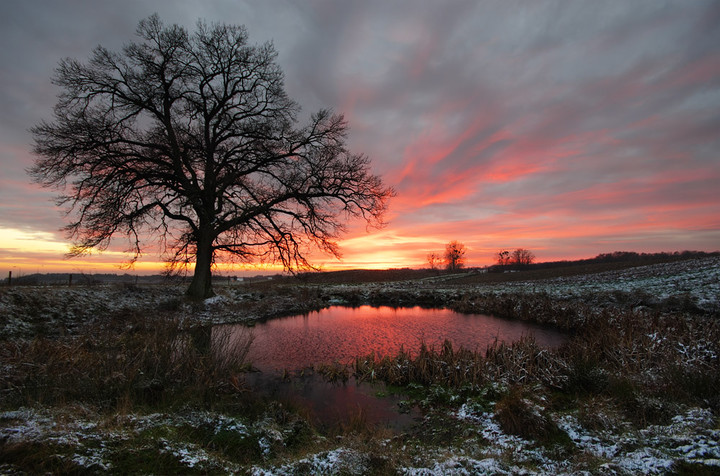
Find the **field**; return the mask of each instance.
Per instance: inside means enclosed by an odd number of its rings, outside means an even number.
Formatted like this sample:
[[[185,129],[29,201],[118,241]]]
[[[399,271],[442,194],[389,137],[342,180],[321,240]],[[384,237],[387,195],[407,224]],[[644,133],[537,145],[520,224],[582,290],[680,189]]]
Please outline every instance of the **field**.
[[[0,473],[241,473],[245,474],[719,474],[720,466],[720,256],[644,263],[560,267],[511,273],[404,271],[331,273],[270,281],[216,285],[217,296],[202,302],[186,301],[179,285],[16,286],[0,288]],[[256,395],[245,386],[247,341],[223,359],[214,358],[204,332],[212,324],[256,321],[340,304],[446,307],[469,313],[483,313],[555,326],[570,333],[569,341],[558,349],[542,349],[531,338],[509,345],[497,344],[480,353],[444,345],[386,357],[359,356],[352,366],[317,369],[340,384],[349,374],[363,381],[381,381],[404,398],[401,407],[421,408],[422,416],[411,429],[400,433],[369,424],[361,412],[332,428],[317,428],[298,406]]]

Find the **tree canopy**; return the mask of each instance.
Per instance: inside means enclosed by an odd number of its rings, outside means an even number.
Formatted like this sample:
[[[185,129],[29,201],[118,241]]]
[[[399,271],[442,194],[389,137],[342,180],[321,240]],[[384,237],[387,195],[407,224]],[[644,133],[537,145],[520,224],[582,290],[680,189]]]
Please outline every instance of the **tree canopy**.
[[[350,217],[362,217],[370,224],[380,226],[393,190],[371,173],[369,157],[346,150],[347,125],[342,116],[323,109],[313,114],[305,126],[298,126],[299,105],[288,97],[273,44],[249,45],[245,27],[199,22],[194,34],[177,25],[165,26],[156,14],[140,22],[137,31],[138,41],[127,44],[119,53],[97,46],[87,63],[72,59],[61,60],[53,81],[61,90],[52,121],[44,121],[34,127],[36,161],[29,172],[36,182],[62,191],[57,201],[67,207],[71,219],[66,229],[74,244],[70,255],[81,255],[93,249],[106,249],[115,235],[127,236],[131,263],[140,256],[148,240],[158,240],[169,263],[174,267],[194,264],[194,275],[188,294],[197,298],[211,296],[211,266],[221,256],[245,262],[268,260],[281,263],[288,270],[311,267],[308,250],[317,249],[339,257],[336,241]]]
[[[445,257],[446,268],[450,271],[457,271],[464,267],[465,263],[465,256],[466,248],[464,244],[457,241],[453,241],[446,244]]]

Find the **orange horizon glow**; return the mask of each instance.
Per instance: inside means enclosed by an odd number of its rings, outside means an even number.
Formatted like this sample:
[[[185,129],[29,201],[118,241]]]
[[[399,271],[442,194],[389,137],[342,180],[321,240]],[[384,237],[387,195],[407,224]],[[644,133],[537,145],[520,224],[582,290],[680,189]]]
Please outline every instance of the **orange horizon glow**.
[[[656,252],[684,251],[689,249],[680,245],[674,247],[662,246],[647,247],[646,236],[652,236],[653,224],[642,224],[631,234],[620,235],[628,230],[621,225],[610,226],[602,220],[596,225],[590,225],[586,222],[580,227],[567,227],[563,240],[590,244],[585,247],[575,246],[560,254],[551,245],[557,240],[556,230],[538,223],[529,223],[523,226],[508,226],[504,229],[483,235],[476,239],[463,239],[461,230],[472,230],[473,223],[450,223],[441,231],[434,231],[432,225],[423,225],[416,228],[417,236],[410,236],[389,228],[368,233],[362,232],[339,241],[342,257],[338,260],[323,254],[313,254],[310,261],[321,271],[334,271],[356,269],[370,269],[427,268],[427,255],[432,252],[442,254],[446,243],[457,237],[458,241],[466,245],[466,267],[482,267],[495,264],[497,252],[504,249],[527,248],[535,254],[538,262],[584,259],[615,251]],[[0,276],[4,278],[11,272],[16,277],[37,273],[100,274],[121,274],[142,275],[161,274],[166,268],[165,262],[148,254],[140,258],[131,267],[126,266],[128,257],[124,252],[110,250],[76,258],[64,258],[70,244],[55,239],[52,235],[3,229],[0,241]],[[280,274],[285,271],[278,264],[254,264],[216,263],[213,274],[247,276],[263,274]],[[711,246],[691,251],[718,251]],[[19,239],[32,237],[20,248]],[[193,265],[189,264],[188,273],[192,273]]]
[[[466,246],[467,267],[491,266],[498,251],[522,248],[532,251],[539,262],[582,259],[616,251],[655,252],[720,250],[720,124],[719,107],[720,53],[714,41],[720,7],[703,3],[651,6],[625,2],[617,8],[558,8],[543,0],[519,6],[505,2],[461,2],[409,8],[391,1],[358,7],[352,2],[339,2],[334,9],[310,2],[297,2],[290,15],[256,15],[250,42],[275,39],[288,95],[304,109],[298,118],[324,107],[344,115],[349,125],[346,150],[368,156],[374,172],[398,193],[390,202],[384,229],[367,229],[363,220],[347,222],[347,233],[337,238],[341,259],[312,251],[308,260],[320,270],[426,268],[428,253],[443,253],[447,243],[457,240]],[[63,227],[62,211],[51,202],[55,192],[33,184],[25,171],[33,165],[31,125],[50,119],[58,91],[49,80],[59,58],[87,59],[89,44],[120,45],[133,38],[137,12],[112,12],[117,28],[98,30],[79,13],[80,5],[47,6],[48,15],[32,16],[17,4],[13,26],[0,32],[15,46],[16,61],[8,61],[3,103],[6,107],[0,143],[0,277],[38,272],[159,274],[166,266],[154,245],[128,270],[124,237],[117,236],[108,250],[73,259],[64,259],[70,244],[58,230]],[[218,263],[216,273],[246,275],[283,272],[279,265]],[[247,13],[229,4],[205,11],[212,19],[242,18]],[[192,30],[195,16],[172,9],[172,17]],[[52,20],[59,10],[74,12],[66,23]],[[38,43],[36,30],[59,41]],[[242,6],[257,13],[264,6]]]

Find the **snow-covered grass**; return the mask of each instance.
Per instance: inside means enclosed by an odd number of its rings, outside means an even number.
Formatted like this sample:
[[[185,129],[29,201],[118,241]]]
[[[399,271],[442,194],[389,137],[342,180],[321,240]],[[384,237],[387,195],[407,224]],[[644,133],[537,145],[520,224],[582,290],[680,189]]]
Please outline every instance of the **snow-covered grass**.
[[[558,297],[586,295],[593,293],[621,292],[630,293],[641,293],[652,297],[657,300],[664,300],[674,296],[686,296],[695,301],[700,308],[708,310],[718,310],[720,295],[720,257],[704,258],[642,266],[616,271],[611,271],[589,275],[551,279],[537,283],[536,291],[541,291]]]
[[[185,288],[174,285],[116,285],[75,286],[34,286],[0,287],[0,334],[5,338],[33,338],[39,336],[56,337],[76,333],[89,326],[103,326],[109,321],[126,318],[137,314],[169,317],[177,320],[185,327],[193,327],[229,323],[243,323],[275,317],[306,313],[327,306],[326,302],[320,299],[317,291],[295,286],[288,288],[250,288],[242,286],[217,286],[217,295],[203,301],[191,301],[184,296]]]
[[[493,413],[473,409],[471,405],[464,404],[454,415],[460,421],[470,422],[486,444],[482,450],[487,456],[481,460],[464,461],[465,465],[472,464],[474,469],[481,467],[492,474],[550,474],[590,472],[604,474],[664,474],[672,470],[679,463],[720,470],[720,432],[711,411],[707,409],[691,408],[676,416],[666,425],[655,425],[639,430],[619,432],[590,430],[582,426],[574,415],[557,413],[553,415],[561,429],[567,434],[574,444],[570,459],[559,461],[553,457],[553,448],[538,446],[532,442],[504,432]],[[432,470],[407,471],[411,474],[441,474],[458,465],[458,458],[454,456],[445,460],[432,460]],[[507,459],[508,452],[512,452],[516,456]],[[457,474],[473,474],[453,471],[449,472]]]
[[[129,414],[116,415],[97,413],[87,408],[78,406],[70,408],[23,408],[12,411],[0,412],[2,451],[16,460],[20,459],[28,467],[68,471],[108,471],[121,474],[134,473],[237,473],[242,467],[242,463],[257,458],[267,458],[282,450],[297,432],[297,420],[286,412],[278,419],[279,410],[276,406],[262,418],[253,423],[211,411],[182,411],[173,413]],[[15,468],[11,465],[0,466],[3,474],[12,473]],[[37,448],[47,448],[52,454],[36,453]]]
[[[260,467],[253,467],[250,473],[254,476],[290,476],[298,474],[368,474],[367,462],[368,456],[354,450],[341,447],[329,451],[325,451],[310,455],[297,461],[271,467],[267,469]]]
[[[539,280],[478,284],[454,285],[443,280],[427,279],[383,283],[306,285],[300,284],[219,286],[216,290],[217,296],[198,303],[184,299],[184,288],[176,285],[29,286],[0,288],[0,334],[8,338],[26,338],[38,335],[59,335],[75,332],[79,326],[133,313],[157,313],[170,314],[190,325],[244,322],[306,312],[331,305],[346,304],[364,304],[417,305],[462,307],[461,311],[471,311],[466,305],[474,298],[486,298],[508,295],[544,296],[559,302],[581,302],[595,307],[632,305],[640,308],[688,310],[720,314],[720,256],[656,264],[594,274]]]
[[[717,427],[714,415],[710,409],[690,408],[672,418],[671,422],[665,425],[652,425],[639,430],[619,432],[606,430],[595,431],[584,428],[573,414],[562,415],[558,419],[558,424],[569,436],[581,451],[585,452],[601,461],[603,466],[609,468],[616,468],[628,473],[645,474],[656,474],[668,471],[678,462],[714,467],[720,473],[720,431]]]
[[[380,284],[237,286],[220,287],[215,298],[198,302],[184,300],[182,288],[161,286],[25,287],[0,289],[0,325],[2,352],[0,387],[0,473],[43,472],[318,474],[647,474],[720,472],[720,437],[718,385],[720,378],[720,257],[711,257],[568,278],[461,285],[431,279]],[[175,368],[171,342],[159,324],[172,322],[172,333],[216,323],[243,322],[320,308],[334,303],[432,305],[551,323],[574,330],[569,344],[557,349],[542,349],[528,342],[500,347],[472,356],[448,349],[426,354],[425,362],[387,360],[390,365],[422,365],[433,381],[408,380],[406,406],[421,405],[425,416],[413,429],[397,435],[375,428],[322,431],[312,427],[300,412],[248,392],[237,369],[195,366]],[[480,366],[474,380],[464,382],[462,362]],[[189,350],[188,342],[174,349]]]

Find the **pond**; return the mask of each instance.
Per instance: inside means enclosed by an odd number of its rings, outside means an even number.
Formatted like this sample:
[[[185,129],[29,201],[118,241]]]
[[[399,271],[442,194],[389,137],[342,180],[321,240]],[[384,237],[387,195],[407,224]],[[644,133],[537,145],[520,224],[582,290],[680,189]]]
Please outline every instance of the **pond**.
[[[329,383],[309,368],[323,364],[351,364],[355,358],[374,353],[378,356],[394,355],[402,348],[411,353],[419,349],[421,342],[438,349],[445,339],[451,340],[453,347],[482,351],[496,340],[510,342],[520,339],[523,335],[533,335],[538,345],[552,347],[560,345],[567,338],[561,332],[534,324],[482,315],[461,314],[445,309],[374,307],[369,306],[351,307],[335,306],[304,315],[269,320],[249,328],[243,325],[216,326],[213,330],[213,338],[223,340],[229,348],[252,340],[246,360],[260,371],[247,374],[244,380],[254,391],[297,408],[302,408],[313,421],[323,427],[336,427],[350,424],[360,419],[369,425],[380,425],[395,431],[407,429],[421,416],[418,408],[408,408],[403,395],[392,394],[383,383],[356,382],[352,377],[345,383]]]
[[[513,342],[525,335],[532,334],[539,345],[549,347],[559,346],[565,339],[565,335],[555,330],[525,322],[502,319],[486,315],[474,314],[462,314],[446,309],[374,307],[369,306],[351,307],[334,306],[316,312],[285,318],[274,319],[257,325],[252,329],[253,341],[247,359],[260,371],[275,373],[299,370],[321,364],[343,363],[350,364],[356,358],[374,353],[379,356],[395,355],[401,348],[411,352],[416,351],[423,341],[429,346],[439,347],[446,338],[457,348],[462,347],[472,350],[484,351],[494,340]],[[223,329],[237,334],[239,338],[248,334],[247,326],[230,326]]]

